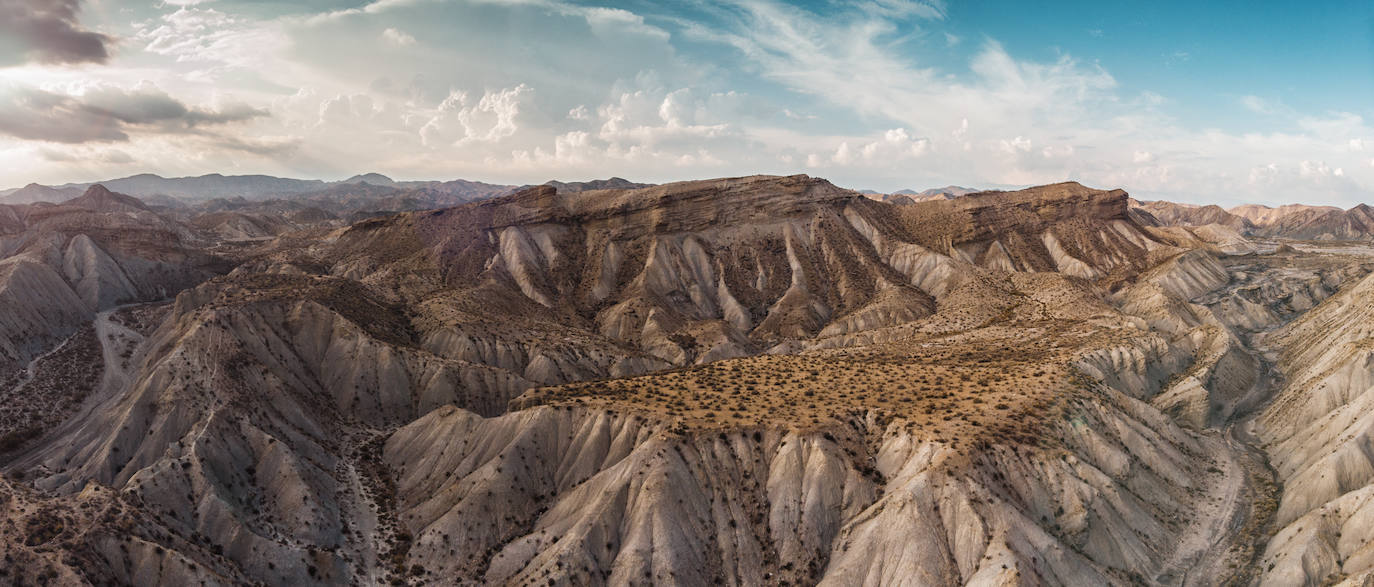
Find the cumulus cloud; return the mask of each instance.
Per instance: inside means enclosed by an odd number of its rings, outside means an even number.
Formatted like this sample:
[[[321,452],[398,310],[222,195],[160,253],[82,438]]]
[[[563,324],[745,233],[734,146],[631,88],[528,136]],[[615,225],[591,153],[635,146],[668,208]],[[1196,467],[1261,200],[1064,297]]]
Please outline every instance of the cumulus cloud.
[[[618,97],[602,105],[597,111],[602,122],[597,136],[616,149],[628,149],[637,146],[651,149],[666,144],[713,139],[724,136],[730,132],[729,124],[713,120],[714,109],[708,105],[707,101],[728,101],[731,97],[723,95],[712,95],[704,99],[697,97],[691,89],[682,88],[669,91],[661,88],[654,88],[620,92]]]
[[[0,0],[0,66],[18,64],[27,61],[58,64],[105,63],[109,57],[108,47],[114,40],[109,36],[86,29],[77,19],[82,6],[80,0]]]
[[[382,34],[382,38],[389,43],[398,46],[409,46],[416,44],[416,39],[409,34],[396,28],[386,28]]]
[[[1329,166],[1323,161],[1317,161],[1305,160],[1300,162],[1298,168],[1300,176],[1307,177],[1339,177],[1344,175],[1343,168],[1333,168]]]
[[[495,142],[515,134],[518,129],[517,119],[522,103],[529,98],[533,91],[529,86],[522,84],[514,87],[487,92],[474,104],[469,104],[468,93],[454,90],[438,107],[432,116],[420,130],[420,134],[427,146],[440,146],[471,142]]]
[[[1003,152],[1010,154],[1029,152],[1033,145],[1032,141],[1025,137],[1017,136],[1010,139],[1003,139],[999,142],[1000,148]]]
[[[108,86],[98,86],[73,94],[60,93],[21,85],[0,86],[0,133],[23,139],[61,143],[110,142],[129,141],[131,132],[172,133],[186,132],[201,126],[240,122],[268,115],[265,111],[235,103],[218,110],[188,106],[150,84],[143,84],[130,89]]]

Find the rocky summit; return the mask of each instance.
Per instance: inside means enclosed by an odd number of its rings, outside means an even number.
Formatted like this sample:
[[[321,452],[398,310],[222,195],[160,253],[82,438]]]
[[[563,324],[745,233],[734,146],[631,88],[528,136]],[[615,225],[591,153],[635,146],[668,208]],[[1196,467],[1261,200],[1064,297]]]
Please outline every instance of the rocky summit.
[[[20,585],[634,585],[1363,584],[1374,579],[1374,525],[1367,523],[1374,473],[1369,447],[1374,249],[1355,241],[1370,227],[1354,210],[1189,208],[1067,182],[1015,191],[938,190],[938,198],[874,198],[810,176],[757,176],[650,185],[614,180],[508,188],[462,181],[409,186],[372,173],[307,194],[160,205],[94,185],[63,202],[0,204],[0,583]]]

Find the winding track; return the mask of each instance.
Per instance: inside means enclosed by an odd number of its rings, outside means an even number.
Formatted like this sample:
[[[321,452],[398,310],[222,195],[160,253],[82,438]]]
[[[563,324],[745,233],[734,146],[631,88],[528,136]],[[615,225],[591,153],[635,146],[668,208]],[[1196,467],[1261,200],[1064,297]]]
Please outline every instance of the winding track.
[[[60,423],[50,429],[23,451],[14,455],[8,462],[3,463],[3,467],[23,470],[41,465],[37,458],[50,439],[58,437],[82,420],[82,416],[102,407],[109,398],[117,394],[132,380],[118,353],[117,346],[113,342],[115,336],[130,337],[134,340],[141,340],[143,336],[111,320],[113,314],[126,308],[159,302],[135,302],[114,307],[97,313],[92,321],[102,351],[103,371],[101,381],[82,403],[79,408]],[[36,361],[61,349],[59,345],[31,363],[23,385],[27,385],[36,374],[34,368]]]

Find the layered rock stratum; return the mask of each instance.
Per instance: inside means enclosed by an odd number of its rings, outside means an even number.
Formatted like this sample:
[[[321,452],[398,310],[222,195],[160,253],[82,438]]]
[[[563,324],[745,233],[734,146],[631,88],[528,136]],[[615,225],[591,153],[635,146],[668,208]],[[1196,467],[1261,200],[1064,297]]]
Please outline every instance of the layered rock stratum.
[[[1209,211],[1200,225],[1131,205],[1128,194],[1065,184],[888,204],[807,176],[735,178],[643,186],[619,180],[541,186],[454,207],[345,217],[309,203],[380,202],[397,183],[362,175],[316,196],[270,204],[300,213],[288,218],[227,199],[212,210],[167,209],[96,186],[66,203],[0,206],[0,350],[5,418],[0,429],[0,580],[17,584],[742,584],[1281,584],[1361,581],[1371,573],[1362,505],[1374,470],[1366,456],[1365,355],[1373,262],[1361,247],[1257,242],[1251,228]]]

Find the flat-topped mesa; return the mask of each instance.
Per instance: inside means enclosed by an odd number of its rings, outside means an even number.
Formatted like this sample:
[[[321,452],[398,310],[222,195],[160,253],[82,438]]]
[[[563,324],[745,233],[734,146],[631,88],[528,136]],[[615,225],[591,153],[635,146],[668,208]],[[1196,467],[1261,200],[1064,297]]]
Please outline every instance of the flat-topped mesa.
[[[1007,192],[982,192],[948,200],[934,200],[892,208],[905,238],[938,252],[982,265],[1016,271],[1058,271],[1094,280],[1113,272],[1126,279],[1147,267],[1154,255],[1168,253],[1168,245],[1147,234],[1128,213],[1128,194],[1121,190],[1098,190],[1070,182]]]
[[[1073,181],[1007,192],[995,191],[977,193],[950,200],[930,200],[903,207],[901,211],[918,238],[925,241],[958,243],[984,239],[1015,231],[1037,231],[1051,225],[1097,223],[1102,224],[1118,221],[1132,222],[1128,216],[1128,194],[1122,190],[1099,190],[1086,187]]]
[[[475,209],[490,211],[492,228],[548,222],[590,222],[614,219],[621,237],[652,232],[693,232],[727,224],[771,222],[807,211],[830,202],[861,198],[856,193],[837,187],[825,180],[804,175],[784,176],[760,176],[679,182],[644,188],[593,190],[565,193],[550,185],[534,186],[509,196],[474,204]]]
[[[1128,194],[1122,189],[1106,190],[1093,189],[1074,182],[1065,182],[1006,192],[997,191],[981,192],[950,200],[933,200],[930,205],[950,207],[968,212],[973,215],[978,224],[986,229],[995,230],[1004,226],[1007,221],[1024,221],[1024,217],[1006,214],[1007,209],[1033,212],[1044,223],[1056,223],[1079,219],[1103,221],[1127,219]]]

